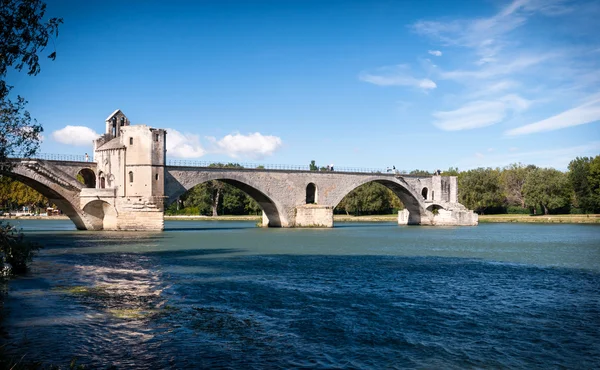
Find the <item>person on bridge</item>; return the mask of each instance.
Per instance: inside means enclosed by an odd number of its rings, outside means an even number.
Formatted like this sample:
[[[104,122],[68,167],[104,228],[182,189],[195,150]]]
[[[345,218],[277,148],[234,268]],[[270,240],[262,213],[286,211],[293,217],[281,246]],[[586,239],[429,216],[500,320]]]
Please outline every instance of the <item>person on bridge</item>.
[[[89,158],[88,153],[85,153],[85,162],[89,162]]]

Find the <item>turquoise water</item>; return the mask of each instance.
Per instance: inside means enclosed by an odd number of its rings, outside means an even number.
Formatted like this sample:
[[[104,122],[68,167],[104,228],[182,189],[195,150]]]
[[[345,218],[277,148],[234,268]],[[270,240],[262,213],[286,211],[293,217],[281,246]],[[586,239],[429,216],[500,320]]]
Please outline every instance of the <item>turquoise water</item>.
[[[600,227],[593,225],[484,224],[477,227],[444,228],[402,227],[392,223],[340,223],[333,229],[261,229],[248,222],[167,221],[164,233],[77,232],[69,221],[20,221],[25,233],[45,246],[27,276],[11,281],[4,305],[3,342],[10,354],[65,367],[73,357],[90,367],[147,368],[466,368],[597,368],[600,360]]]

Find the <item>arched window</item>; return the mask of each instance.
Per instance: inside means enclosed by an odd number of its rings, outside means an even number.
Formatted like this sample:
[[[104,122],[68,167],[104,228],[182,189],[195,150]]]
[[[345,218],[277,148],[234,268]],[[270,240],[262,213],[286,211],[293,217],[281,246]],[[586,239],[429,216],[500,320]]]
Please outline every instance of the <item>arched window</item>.
[[[130,145],[133,145],[133,137],[130,137],[129,140]]]
[[[424,199],[426,200],[427,198],[428,189],[425,187],[423,188],[421,193]]]
[[[117,132],[116,123],[117,125],[116,121],[116,117],[113,117],[112,120],[112,125],[111,132],[113,136],[116,136]]]
[[[105,177],[102,176],[100,179],[100,188],[103,189],[105,188],[106,184]]]
[[[306,204],[315,204],[317,201],[317,196],[316,187],[314,183],[309,183],[306,188]]]
[[[120,119],[120,126],[124,126],[125,124],[125,119],[126,118],[122,117]]]
[[[159,174],[155,174],[155,180],[159,180]]]
[[[133,183],[133,173],[131,170],[129,173],[129,182],[132,183]]]

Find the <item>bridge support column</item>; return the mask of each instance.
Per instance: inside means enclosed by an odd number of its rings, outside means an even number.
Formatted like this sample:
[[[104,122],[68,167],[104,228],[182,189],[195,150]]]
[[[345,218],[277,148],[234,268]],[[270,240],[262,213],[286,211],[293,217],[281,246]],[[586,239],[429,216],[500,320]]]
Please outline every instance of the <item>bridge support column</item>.
[[[413,215],[406,209],[405,209],[398,212],[398,225],[419,225],[442,226],[474,226],[478,225],[478,215],[471,211],[464,209],[439,209],[433,212],[427,211],[425,214],[417,216]]]
[[[312,204],[305,205],[296,207],[295,227],[314,227],[329,228],[333,227],[333,206],[329,206]]]

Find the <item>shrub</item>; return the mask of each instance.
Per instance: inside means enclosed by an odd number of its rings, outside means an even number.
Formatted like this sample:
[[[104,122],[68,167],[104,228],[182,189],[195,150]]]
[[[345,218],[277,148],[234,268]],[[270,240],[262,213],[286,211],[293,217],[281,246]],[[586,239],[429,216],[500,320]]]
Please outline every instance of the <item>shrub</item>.
[[[4,263],[9,263],[12,267],[12,273],[22,273],[26,271],[28,263],[31,262],[35,252],[41,248],[41,246],[24,240],[24,235],[18,231],[15,227],[7,223],[0,222],[0,267],[4,267]]]
[[[531,214],[531,212],[530,208],[525,208],[518,206],[508,206],[506,210],[506,213],[509,214],[527,214],[527,215]]]

